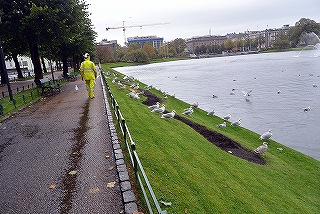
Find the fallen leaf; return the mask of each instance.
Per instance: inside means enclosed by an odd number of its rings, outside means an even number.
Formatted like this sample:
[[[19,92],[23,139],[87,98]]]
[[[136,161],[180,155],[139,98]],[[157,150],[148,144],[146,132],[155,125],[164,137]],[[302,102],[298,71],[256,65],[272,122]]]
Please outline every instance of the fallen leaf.
[[[109,150],[104,151],[107,153],[108,153],[111,151]]]
[[[89,193],[94,194],[95,194],[99,192],[99,188],[93,188],[89,190]]]
[[[187,214],[188,213],[188,209],[186,207],[184,213]]]
[[[106,159],[111,157],[108,155],[105,156]]]
[[[55,184],[51,184],[49,187],[49,189],[54,189],[55,188]]]
[[[159,201],[160,203],[166,206],[171,206],[173,204],[170,202]]]
[[[70,171],[68,174],[73,175],[74,175],[78,172],[75,170]]]
[[[111,182],[107,184],[108,189],[109,188],[113,188],[115,186],[116,182]]]
[[[74,152],[71,154],[75,155],[78,155],[78,152]]]
[[[110,171],[113,169],[114,169],[115,166],[112,166],[107,169]]]

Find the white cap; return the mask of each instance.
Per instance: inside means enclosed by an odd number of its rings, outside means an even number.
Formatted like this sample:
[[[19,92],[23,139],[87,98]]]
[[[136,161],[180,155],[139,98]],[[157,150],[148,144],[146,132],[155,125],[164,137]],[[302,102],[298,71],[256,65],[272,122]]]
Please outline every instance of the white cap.
[[[85,53],[84,56],[84,58],[88,58],[90,55],[87,53]]]

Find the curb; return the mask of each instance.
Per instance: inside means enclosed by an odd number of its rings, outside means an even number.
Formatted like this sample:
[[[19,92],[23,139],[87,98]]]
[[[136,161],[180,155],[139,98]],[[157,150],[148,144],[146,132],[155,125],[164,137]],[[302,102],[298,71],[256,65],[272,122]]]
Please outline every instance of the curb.
[[[124,160],[124,156],[121,149],[116,130],[115,126],[114,126],[112,114],[108,100],[102,76],[100,77],[103,91],[105,108],[106,112],[107,120],[109,127],[111,135],[111,140],[115,157],[116,163],[116,167],[118,172],[119,180],[120,187],[125,210],[125,214],[131,214],[135,212],[138,212],[138,208],[136,202],[136,198],[133,191],[131,187],[131,182],[130,184],[129,176]]]

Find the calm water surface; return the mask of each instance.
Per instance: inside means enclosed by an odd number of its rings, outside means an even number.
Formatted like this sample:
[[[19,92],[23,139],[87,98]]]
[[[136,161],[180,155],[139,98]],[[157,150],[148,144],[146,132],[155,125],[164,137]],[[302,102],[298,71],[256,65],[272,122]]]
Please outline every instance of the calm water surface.
[[[116,68],[121,73],[134,77],[145,84],[152,85],[156,88],[165,91],[179,99],[189,103],[199,103],[199,108],[208,111],[215,110],[217,116],[221,117],[230,113],[232,116],[230,121],[242,120],[242,126],[260,134],[272,128],[273,132],[272,139],[280,143],[310,156],[320,161],[320,140],[319,136],[320,130],[320,56],[319,51],[308,51],[294,52],[247,55],[179,61],[169,62],[139,66]],[[242,91],[253,90],[249,100],[244,98]],[[311,110],[306,112],[303,110],[310,105]],[[233,88],[236,95],[229,95]],[[219,98],[211,98],[213,94]]]

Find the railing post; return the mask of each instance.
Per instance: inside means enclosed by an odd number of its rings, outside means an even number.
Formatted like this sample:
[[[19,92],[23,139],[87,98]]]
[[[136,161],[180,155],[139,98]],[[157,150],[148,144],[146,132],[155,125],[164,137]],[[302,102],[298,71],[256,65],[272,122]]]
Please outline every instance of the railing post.
[[[4,108],[0,103],[0,115],[3,116],[4,116]]]
[[[137,177],[138,169],[137,159],[135,155],[136,147],[134,142],[131,142],[131,146],[133,161],[133,165],[134,171]]]
[[[115,107],[117,118],[117,122],[120,123],[120,116],[119,107],[117,104]]]
[[[126,138],[127,132],[126,127],[125,120],[126,119],[122,118],[122,123],[123,135],[124,141],[125,143],[127,139]]]

